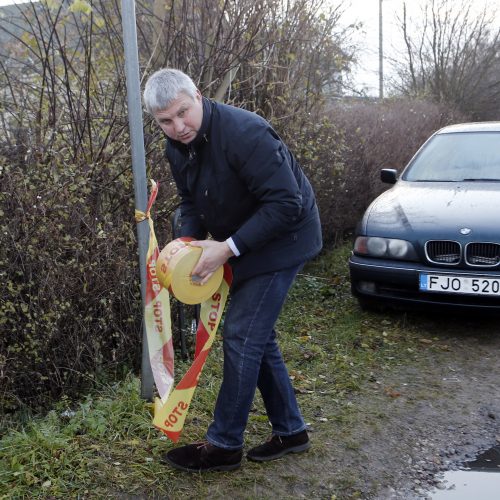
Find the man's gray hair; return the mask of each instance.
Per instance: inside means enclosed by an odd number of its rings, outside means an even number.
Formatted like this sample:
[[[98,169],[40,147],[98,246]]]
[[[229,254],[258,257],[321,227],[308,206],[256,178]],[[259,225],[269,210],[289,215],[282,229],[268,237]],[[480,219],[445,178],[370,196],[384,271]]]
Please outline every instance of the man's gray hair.
[[[146,83],[143,95],[144,103],[147,111],[151,114],[164,109],[168,108],[173,101],[178,98],[180,93],[184,93],[189,96],[195,99],[197,90],[196,86],[190,77],[181,71],[173,68],[164,68],[153,73],[149,78]]]

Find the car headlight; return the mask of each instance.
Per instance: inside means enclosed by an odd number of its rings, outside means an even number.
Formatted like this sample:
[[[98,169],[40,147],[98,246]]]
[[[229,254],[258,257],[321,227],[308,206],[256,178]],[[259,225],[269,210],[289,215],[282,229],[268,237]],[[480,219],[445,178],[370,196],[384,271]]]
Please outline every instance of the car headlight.
[[[418,260],[416,252],[412,244],[405,240],[377,237],[358,236],[356,239],[354,247],[354,253],[358,255],[364,255],[373,257],[390,258],[402,260]]]

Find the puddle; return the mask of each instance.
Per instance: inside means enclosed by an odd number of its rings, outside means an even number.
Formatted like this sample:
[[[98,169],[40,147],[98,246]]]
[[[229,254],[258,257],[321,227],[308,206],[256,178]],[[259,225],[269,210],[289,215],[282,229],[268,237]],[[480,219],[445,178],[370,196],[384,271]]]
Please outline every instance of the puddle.
[[[432,500],[471,500],[472,498],[480,500],[498,500],[500,496],[500,444],[481,454],[473,461],[464,463],[466,470],[450,471],[446,472],[442,480],[445,489],[432,491],[431,496]]]

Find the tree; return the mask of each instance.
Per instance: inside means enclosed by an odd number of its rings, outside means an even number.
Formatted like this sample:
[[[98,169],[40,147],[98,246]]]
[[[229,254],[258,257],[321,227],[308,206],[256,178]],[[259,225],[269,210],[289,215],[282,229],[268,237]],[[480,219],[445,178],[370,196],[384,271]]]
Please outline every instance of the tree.
[[[405,44],[405,57],[397,64],[400,81],[395,88],[410,96],[428,96],[441,103],[448,103],[474,119],[491,119],[498,118],[500,113],[500,29],[495,18],[496,13],[486,7],[475,13],[473,2],[463,1],[459,4],[451,0],[429,0],[422,8],[422,16],[419,25],[410,25],[407,14],[406,3],[403,4],[403,14],[399,21]]]
[[[140,16],[142,27],[141,54],[148,54],[145,74],[164,66],[172,66],[185,70],[199,85],[204,94],[228,102],[234,102],[253,110],[262,111],[268,118],[289,116],[291,110],[310,109],[327,92],[342,93],[342,75],[348,72],[353,58],[352,48],[347,43],[351,28],[342,28],[339,21],[342,15],[341,2],[333,8],[324,0],[247,0],[214,2],[210,0],[154,0],[152,8],[147,0],[142,4]]]

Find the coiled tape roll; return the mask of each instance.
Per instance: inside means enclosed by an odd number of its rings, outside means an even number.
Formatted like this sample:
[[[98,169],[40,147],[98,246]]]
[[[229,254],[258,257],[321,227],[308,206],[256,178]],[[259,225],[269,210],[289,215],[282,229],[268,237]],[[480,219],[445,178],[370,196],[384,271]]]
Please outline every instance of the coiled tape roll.
[[[199,259],[203,250],[198,247],[190,246],[189,242],[195,240],[192,238],[182,237],[174,240],[167,244],[159,254],[156,265],[156,269],[157,277],[163,287],[167,288],[178,300],[186,304],[198,304],[203,302],[210,298],[218,289],[223,279],[223,268],[222,266],[217,269],[205,285],[201,285],[197,284],[191,273]]]

